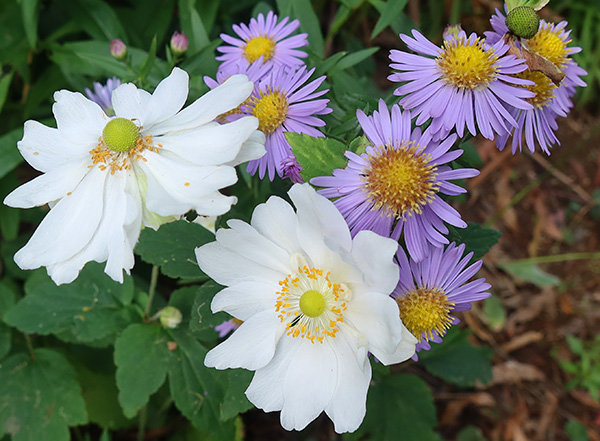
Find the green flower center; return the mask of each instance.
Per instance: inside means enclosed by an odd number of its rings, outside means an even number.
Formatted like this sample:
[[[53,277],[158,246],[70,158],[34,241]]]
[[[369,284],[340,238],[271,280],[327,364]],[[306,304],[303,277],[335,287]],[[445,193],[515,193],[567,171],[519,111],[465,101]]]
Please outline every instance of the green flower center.
[[[307,316],[312,318],[320,316],[324,311],[326,306],[325,299],[322,294],[318,291],[314,290],[307,290],[301,297],[299,301],[300,310]]]
[[[102,138],[107,147],[116,152],[125,152],[129,151],[136,146],[136,142],[140,137],[139,127],[131,120],[123,118],[116,118],[108,122],[102,132]]]

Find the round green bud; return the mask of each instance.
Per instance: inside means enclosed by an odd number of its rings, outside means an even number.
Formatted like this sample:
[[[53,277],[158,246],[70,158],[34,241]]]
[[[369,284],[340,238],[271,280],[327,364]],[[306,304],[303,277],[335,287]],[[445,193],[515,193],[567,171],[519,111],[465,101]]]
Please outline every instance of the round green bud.
[[[511,32],[518,37],[529,39],[534,37],[539,29],[540,19],[536,11],[532,7],[526,6],[517,6],[509,12],[506,18],[506,25]]]
[[[307,316],[312,318],[317,317],[323,313],[326,305],[325,300],[323,296],[319,291],[313,290],[309,290],[304,293],[301,297],[299,303],[300,308],[303,314]]]
[[[177,327],[181,323],[182,319],[182,313],[176,308],[171,306],[167,306],[160,311],[159,318],[160,322],[163,327],[173,329]]]
[[[135,146],[140,134],[138,126],[129,119],[121,118],[115,118],[108,122],[103,130],[102,135],[103,140],[107,147],[116,152],[125,152],[130,150]]]

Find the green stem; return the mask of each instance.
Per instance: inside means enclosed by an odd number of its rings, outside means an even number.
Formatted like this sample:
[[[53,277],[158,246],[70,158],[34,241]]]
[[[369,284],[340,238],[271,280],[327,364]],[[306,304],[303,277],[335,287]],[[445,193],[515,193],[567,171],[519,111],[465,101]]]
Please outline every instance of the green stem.
[[[138,422],[138,426],[137,441],[144,441],[145,435],[145,429],[147,417],[147,405],[141,409],[139,416]]]
[[[592,253],[570,253],[555,255],[545,256],[541,256],[530,258],[511,261],[510,260],[510,264],[533,263],[533,264],[550,263],[562,262],[566,261],[579,260],[593,260],[600,259],[600,252],[594,252]]]
[[[30,354],[30,358],[35,358],[34,350],[32,340],[30,335],[25,333],[24,332],[25,341],[28,348]]]
[[[147,303],[144,312],[144,317],[149,317],[151,309],[154,296],[155,296],[158,278],[159,272],[159,267],[155,264],[152,269],[151,279],[150,283]]]

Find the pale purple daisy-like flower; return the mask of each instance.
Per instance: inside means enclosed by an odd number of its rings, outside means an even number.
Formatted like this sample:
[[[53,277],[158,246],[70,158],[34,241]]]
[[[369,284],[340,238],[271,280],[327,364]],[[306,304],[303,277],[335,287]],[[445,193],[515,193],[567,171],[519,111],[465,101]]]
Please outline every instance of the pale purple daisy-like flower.
[[[305,63],[300,59],[307,57],[307,53],[297,49],[308,45],[307,33],[290,36],[301,25],[297,19],[288,23],[289,17],[285,17],[278,23],[277,16],[271,10],[266,17],[261,13],[256,19],[252,18],[249,25],[243,24],[232,26],[239,39],[225,34],[220,35],[227,45],[221,46],[216,49],[224,55],[219,55],[216,59],[223,62],[220,68],[225,69],[230,64],[251,64],[262,56],[265,63],[278,65],[296,67]]]
[[[487,292],[491,286],[482,278],[468,282],[480,269],[483,262],[480,260],[467,267],[474,253],[463,256],[465,244],[457,246],[453,243],[445,248],[430,247],[430,252],[426,258],[420,262],[408,257],[400,247],[396,255],[400,271],[400,281],[391,295],[399,305],[401,319],[407,328],[418,340],[416,351],[429,350],[431,341],[440,343],[447,330],[461,321],[451,314],[455,311],[470,311],[472,302],[488,298],[491,294]]]
[[[305,65],[297,70],[289,68],[275,68],[255,85],[255,89],[249,100],[241,108],[242,113],[253,115],[259,119],[259,128],[266,136],[266,155],[258,160],[250,161],[246,170],[253,175],[257,173],[261,179],[267,174],[270,180],[274,179],[275,175],[283,176],[284,161],[292,154],[292,149],[285,137],[285,132],[304,133],[314,137],[320,137],[324,135],[314,127],[321,127],[326,124],[315,115],[329,114],[333,110],[327,107],[328,99],[321,98],[328,90],[316,91],[326,77],[322,76],[306,84],[315,69],[307,71]]]
[[[497,144],[500,150],[504,149],[511,134],[512,136],[512,152],[521,151],[524,143],[533,154],[535,150],[535,139],[546,154],[550,154],[550,147],[554,144],[561,144],[553,132],[559,127],[556,121],[558,117],[565,117],[573,106],[571,99],[575,92],[575,86],[587,86],[580,77],[586,75],[586,71],[579,67],[576,62],[571,59],[570,55],[581,51],[581,47],[567,47],[570,40],[570,31],[565,30],[567,23],[563,21],[555,25],[542,20],[537,34],[522,44],[524,48],[551,61],[565,76],[558,87],[544,74],[540,72],[527,70],[516,76],[532,81],[533,85],[525,87],[537,95],[527,100],[533,105],[533,109],[527,110],[518,109],[511,106],[506,107],[517,122],[517,126],[509,133],[500,135],[497,139]],[[506,24],[506,17],[497,9],[490,22],[494,30],[485,33],[489,41],[500,41],[508,31]],[[514,42],[517,46],[521,47],[520,42]]]
[[[404,83],[394,91],[395,95],[403,96],[400,100],[400,105],[418,115],[416,123],[420,125],[432,118],[430,130],[438,138],[442,138],[454,128],[460,137],[464,135],[465,126],[472,135],[477,135],[476,123],[481,135],[492,140],[495,134],[505,133],[518,124],[504,107],[505,103],[520,109],[531,109],[532,105],[524,99],[534,97],[531,91],[515,85],[531,84],[527,81],[509,75],[521,72],[527,68],[523,60],[507,53],[509,46],[501,41],[490,47],[474,34],[468,36],[462,30],[456,36],[449,34],[441,48],[433,44],[417,31],[413,30],[414,38],[401,34],[400,38],[418,55],[396,50],[390,52],[391,68],[399,71],[388,76],[391,81]]]
[[[218,334],[221,339],[226,336],[230,333],[237,329],[243,322],[235,318],[226,321],[214,327],[215,330]]]
[[[250,64],[242,63],[231,63],[227,65],[221,65],[218,70],[215,79],[208,76],[204,76],[204,82],[211,90],[223,83],[232,76],[238,74],[243,74],[247,76],[249,80],[256,84],[271,71],[273,66],[270,64],[264,64],[262,57]]]
[[[447,164],[462,155],[463,151],[459,149],[449,151],[457,138],[454,133],[441,142],[433,141],[428,133],[421,133],[420,128],[411,129],[411,113],[407,111],[402,112],[398,104],[392,107],[391,115],[384,101],[380,99],[379,110],[370,117],[357,110],[357,117],[371,145],[366,148],[366,152],[360,155],[348,151],[344,154],[349,160],[346,168],[333,170],[333,176],[322,176],[311,179],[311,184],[322,187],[319,193],[331,199],[344,216],[353,235],[362,230],[371,230],[381,235],[398,240],[403,232],[407,248],[412,258],[418,261],[423,260],[429,252],[429,244],[440,247],[449,242],[444,235],[449,232],[444,222],[463,229],[466,225],[459,213],[440,197],[439,193],[453,196],[465,193],[465,189],[448,181],[478,176],[479,171],[469,168],[452,170]]]
[[[108,116],[114,115],[112,100],[112,93],[117,87],[121,85],[121,82],[118,78],[114,77],[107,80],[106,85],[98,82],[93,82],[93,91],[88,88],[85,88],[85,94],[89,99],[99,105]]]
[[[293,183],[297,183],[301,184],[305,182],[304,181],[300,174],[303,169],[299,164],[295,156],[294,155],[290,155],[281,162],[283,178],[286,179],[290,179]]]

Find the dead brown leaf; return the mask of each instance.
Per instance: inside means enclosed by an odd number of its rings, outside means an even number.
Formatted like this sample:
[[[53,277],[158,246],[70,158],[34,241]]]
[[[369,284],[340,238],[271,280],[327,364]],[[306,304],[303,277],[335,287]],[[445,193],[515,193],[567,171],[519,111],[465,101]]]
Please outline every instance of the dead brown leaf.
[[[524,381],[545,381],[546,377],[544,373],[536,367],[532,365],[523,363],[513,360],[509,360],[509,361],[493,366],[492,370],[493,376],[492,382],[488,383],[487,387],[500,384],[509,384],[514,383],[519,384]]]
[[[501,345],[502,348],[507,354],[514,351],[533,343],[537,342],[543,339],[544,335],[540,332],[534,331],[528,331],[523,334],[519,335],[507,342]]]

